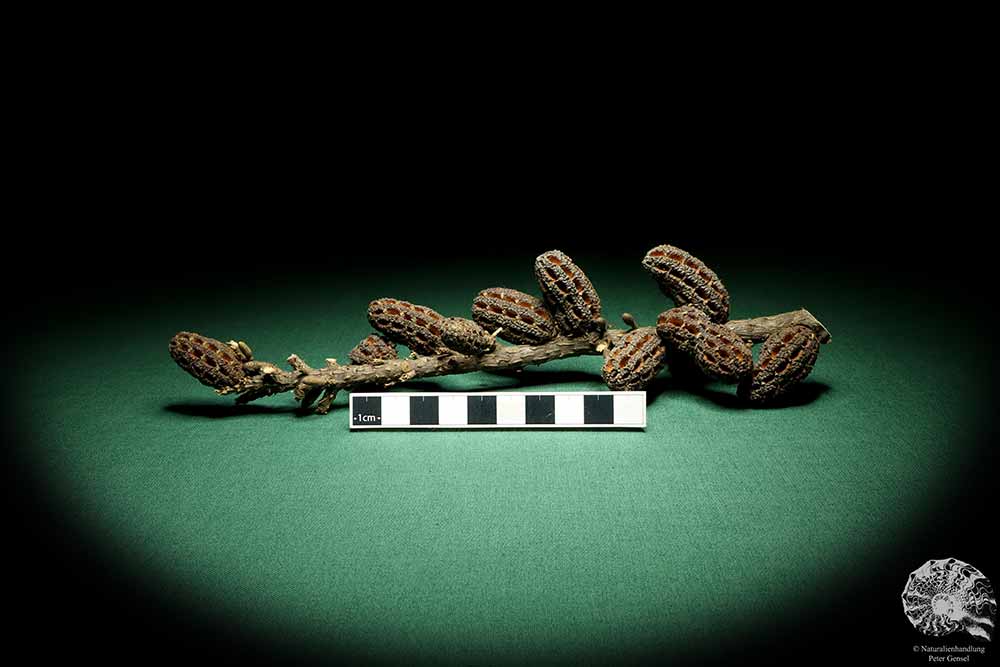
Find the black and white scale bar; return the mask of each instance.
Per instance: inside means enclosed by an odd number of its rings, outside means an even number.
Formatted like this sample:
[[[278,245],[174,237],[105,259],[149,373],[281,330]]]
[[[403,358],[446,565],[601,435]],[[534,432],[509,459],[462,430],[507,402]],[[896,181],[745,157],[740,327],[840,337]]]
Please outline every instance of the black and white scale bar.
[[[490,393],[355,393],[350,395],[351,415],[351,429],[471,428],[646,428],[646,392],[605,391],[601,392],[568,392],[536,393],[514,392]]]

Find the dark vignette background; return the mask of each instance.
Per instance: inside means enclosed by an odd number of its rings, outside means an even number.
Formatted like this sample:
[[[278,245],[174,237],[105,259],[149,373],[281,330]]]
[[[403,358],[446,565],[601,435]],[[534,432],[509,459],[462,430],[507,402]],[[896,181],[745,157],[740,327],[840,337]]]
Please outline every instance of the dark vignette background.
[[[326,130],[319,114],[259,133],[261,117],[220,102],[206,87],[191,97],[163,101],[147,92],[115,127],[116,141],[107,146],[74,131],[67,159],[52,167],[69,183],[33,228],[18,230],[9,252],[36,262],[7,276],[9,306],[22,323],[7,334],[17,373],[6,394],[11,541],[5,546],[16,622],[10,633],[38,656],[93,657],[109,663],[229,660],[244,662],[367,660],[351,653],[309,653],[301,646],[250,635],[213,610],[162,597],[139,579],[121,577],[98,537],[63,519],[64,509],[39,480],[26,457],[35,428],[22,420],[16,384],[46,382],[52,402],[60,400],[60,378],[33,376],[32,352],[56,355],[79,321],[116,321],[173,304],[195,292],[244,298],[269,285],[314,292],[317,305],[326,290],[363,289],[356,278],[384,266],[399,271],[483,256],[527,262],[545,247],[636,262],[651,245],[666,241],[690,249],[724,274],[727,267],[831,278],[830,287],[855,290],[858,297],[923,303],[929,328],[955,321],[982,327],[970,336],[986,351],[991,341],[993,248],[971,233],[979,215],[970,202],[982,180],[956,167],[940,136],[913,138],[919,123],[873,87],[847,100],[828,100],[819,89],[807,90],[780,115],[753,108],[734,115],[715,108],[690,109],[684,118],[649,134],[628,126],[599,138],[583,135],[588,124],[562,115],[490,125],[490,133],[470,120],[354,108],[351,121]],[[814,606],[809,618],[776,618],[773,627],[729,634],[722,625],[717,645],[694,656],[666,648],[641,647],[616,659],[645,662],[665,657],[726,662],[764,656],[770,661],[800,662],[804,655],[898,659],[907,645],[933,643],[915,634],[902,617],[898,596],[904,575],[930,557],[963,556],[996,580],[1000,571],[983,530],[983,510],[993,502],[995,426],[984,412],[952,493],[876,562],[862,563],[839,597]],[[982,403],[991,406],[995,358],[982,358]],[[648,290],[652,287],[638,271],[625,278]],[[71,225],[57,229],[51,218],[68,214]],[[107,355],[115,355],[115,331],[108,330]],[[804,305],[822,312],[821,293]],[[144,106],[159,101],[166,105],[153,114]],[[429,128],[449,131],[447,143]]]
[[[103,551],[99,536],[64,521],[60,499],[33,477],[34,466],[12,447],[14,473],[7,488],[15,492],[15,508],[11,516],[18,539],[8,544],[20,632],[42,654],[92,655],[115,663],[151,653],[167,661],[209,656],[266,662],[283,658],[330,660],[328,649],[311,656],[309,647],[248,635],[232,620],[177,596],[167,599],[134,576],[123,576],[113,556]],[[725,661],[748,656],[794,661],[815,653],[899,657],[902,646],[929,642],[915,634],[902,617],[898,596],[905,574],[930,557],[963,556],[990,576],[998,570],[983,525],[983,511],[992,498],[995,426],[982,412],[975,442],[940,443],[942,459],[958,448],[968,453],[946,503],[925,513],[907,539],[884,550],[876,561],[860,563],[837,600],[817,601],[809,618],[773,618],[773,625],[726,632],[723,619],[717,644],[690,655],[673,647],[637,646],[634,654],[616,655],[614,659],[646,661],[662,657]],[[752,265],[764,273],[776,266],[813,278],[818,272],[843,281],[830,286],[858,290],[858,299],[866,299],[864,282],[884,283],[870,293],[882,298],[925,299],[929,327],[940,317],[967,317],[987,304],[975,279],[978,253],[945,237],[900,243],[894,238],[868,238],[866,245],[847,238],[829,246],[818,237],[807,247],[771,244],[724,245],[704,234],[662,234],[645,227],[639,238],[665,238],[713,259],[716,266]],[[34,325],[20,331],[26,338],[73,334],[74,322],[100,317],[119,322],[133,309],[168,308],[196,284],[217,285],[228,277],[190,265],[181,273],[168,255],[151,262],[117,264],[114,270],[81,274],[59,294],[50,292],[41,309],[25,303]],[[401,241],[394,248],[367,249],[364,263],[340,259],[334,272],[320,265],[314,272],[274,266],[291,288],[316,287],[315,301],[321,305],[323,289],[361,289],[350,277],[364,274],[368,261],[406,267],[417,258],[431,266],[446,264],[453,252],[470,253],[467,242],[442,245],[442,240]],[[610,259],[639,258],[651,244],[625,241],[612,247],[606,234],[567,237],[538,231],[531,243],[515,244],[473,237],[470,245],[506,257],[531,259],[535,248],[563,246],[588,256],[606,253]],[[31,445],[32,425],[18,420],[18,397],[10,395],[7,404],[15,406],[13,417],[4,421],[11,434],[7,442]],[[16,354],[25,382],[52,382],[51,401],[60,400],[59,378],[31,378],[30,360]],[[933,283],[927,270],[944,264],[959,268],[951,278]],[[352,248],[363,234],[348,228],[337,248]],[[984,357],[982,389],[987,393],[994,360]],[[273,279],[260,274],[239,279],[252,293],[255,282]],[[638,269],[628,277],[640,289],[652,289]],[[821,312],[825,294],[816,293],[808,305]],[[115,355],[114,331],[108,331],[107,355]],[[277,414],[274,419],[288,419],[287,428],[295,429],[295,417]],[[948,350],[940,350],[940,363],[947,363]],[[346,654],[335,657],[363,660],[364,656]],[[348,313],[344,316],[363,320],[363,313]],[[94,358],[95,372],[100,372],[102,360]],[[57,345],[45,353],[61,354]],[[329,419],[343,420],[340,410]],[[919,379],[933,385],[934,376]]]

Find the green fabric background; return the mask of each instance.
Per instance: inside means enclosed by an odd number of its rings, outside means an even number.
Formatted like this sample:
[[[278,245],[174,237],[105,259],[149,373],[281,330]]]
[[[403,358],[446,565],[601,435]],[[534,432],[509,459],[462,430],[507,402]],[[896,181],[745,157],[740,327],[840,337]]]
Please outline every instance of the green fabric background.
[[[680,390],[665,372],[651,390],[646,432],[571,431],[349,432],[345,395],[328,417],[299,416],[288,394],[237,410],[172,365],[166,343],[178,329],[249,341],[259,358],[280,361],[293,351],[314,364],[346,352],[367,333],[365,306],[375,296],[396,296],[429,305],[448,315],[465,315],[477,290],[499,284],[533,291],[530,262],[483,261],[344,276],[336,282],[281,278],[259,283],[180,286],[170,303],[104,304],[81,314],[75,325],[26,343],[35,360],[19,406],[32,444],[29,461],[70,521],[84,527],[125,580],[195,609],[211,609],[237,624],[297,645],[348,647],[372,655],[461,660],[611,655],[636,647],[709,645],[721,627],[754,629],[832,598],[844,577],[919,525],[924,509],[944,497],[986,410],[977,369],[988,352],[974,325],[957,308],[931,326],[919,295],[899,293],[892,286],[839,275],[781,273],[735,262],[719,269],[733,296],[733,318],[809,307],[834,333],[806,386],[783,409],[745,410],[732,399],[733,388],[714,384],[694,393]],[[601,390],[598,357],[560,361],[525,372],[523,383],[482,373],[413,383],[411,390]],[[645,325],[669,305],[636,264],[593,258],[584,265],[601,294],[609,320],[628,309]]]

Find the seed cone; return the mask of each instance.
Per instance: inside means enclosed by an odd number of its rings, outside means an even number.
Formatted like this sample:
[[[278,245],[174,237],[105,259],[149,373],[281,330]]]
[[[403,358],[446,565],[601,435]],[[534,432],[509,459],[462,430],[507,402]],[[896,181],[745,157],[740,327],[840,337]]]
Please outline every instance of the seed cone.
[[[441,338],[443,317],[432,309],[392,298],[382,298],[370,302],[368,310],[368,317],[370,324],[390,341],[404,345],[420,355],[433,355],[445,348]]]
[[[617,344],[607,353],[605,363],[602,369],[602,376],[610,390],[643,390],[651,383],[663,365],[666,348],[653,327],[642,327],[624,334]]]
[[[728,292],[716,274],[699,259],[683,250],[670,245],[661,245],[649,250],[642,263],[656,281],[662,292],[678,305],[693,304],[705,312],[714,323],[725,323],[729,318],[730,300]]]
[[[705,375],[729,383],[737,383],[753,371],[752,349],[738,335],[722,325],[708,322],[696,345],[693,357],[699,368]]]
[[[370,364],[374,362],[394,359],[398,358],[397,347],[384,338],[375,334],[371,334],[360,342],[350,351],[349,356],[352,364],[359,365]]]
[[[658,318],[656,328],[658,333],[670,349],[674,349],[689,356],[693,354],[710,321],[708,317],[701,309],[689,304],[671,309],[660,314]]]
[[[537,256],[535,263],[535,274],[546,301],[550,307],[561,331],[568,335],[576,335],[590,331],[598,327],[601,319],[601,304],[599,296],[587,276],[572,260],[569,256],[558,250],[552,250]]]
[[[246,379],[241,359],[235,350],[223,342],[191,332],[179,332],[172,337],[169,344],[170,355],[178,365],[203,384],[219,391],[233,391],[242,387]]]
[[[540,299],[514,289],[498,287],[482,290],[473,301],[472,314],[474,321],[490,332],[500,328],[499,338],[515,344],[538,345],[552,340],[558,333],[553,316]]]
[[[785,328],[769,336],[762,345],[752,374],[745,377],[739,386],[738,393],[740,397],[753,403],[764,403],[779,397],[807,377],[813,368],[819,352],[820,342],[814,331],[804,325],[794,325]]]

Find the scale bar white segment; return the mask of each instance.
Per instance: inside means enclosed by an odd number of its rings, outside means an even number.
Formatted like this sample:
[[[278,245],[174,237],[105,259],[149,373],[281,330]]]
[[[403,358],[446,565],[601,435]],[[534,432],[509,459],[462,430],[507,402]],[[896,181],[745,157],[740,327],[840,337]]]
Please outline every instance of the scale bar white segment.
[[[406,427],[410,426],[409,396],[404,394],[383,394],[381,399],[382,407],[382,415],[381,426],[386,427]]]
[[[572,426],[584,423],[584,405],[582,396],[573,394],[555,394],[555,424],[561,426]]]
[[[646,399],[644,391],[640,394],[616,394],[614,397],[614,408],[615,422],[623,424],[635,424],[640,423],[645,426]]]
[[[452,426],[466,426],[468,422],[468,403],[467,396],[463,394],[442,394],[439,398],[439,425],[443,427]]]
[[[524,395],[518,394],[498,394],[496,398],[497,404],[497,426],[517,426],[525,424],[525,404]]]

